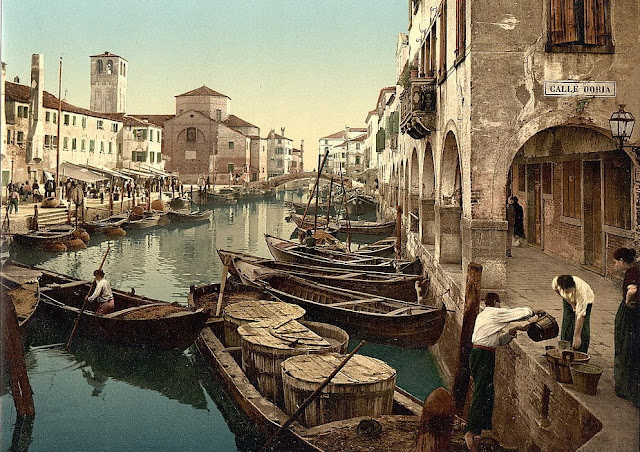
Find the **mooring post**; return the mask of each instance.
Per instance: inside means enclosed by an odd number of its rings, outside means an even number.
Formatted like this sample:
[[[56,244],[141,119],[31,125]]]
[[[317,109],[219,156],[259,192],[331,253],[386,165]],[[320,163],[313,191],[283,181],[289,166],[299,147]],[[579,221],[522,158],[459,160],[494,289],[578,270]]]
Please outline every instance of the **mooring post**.
[[[472,262],[468,264],[465,297],[465,305],[458,354],[458,363],[452,386],[451,387],[455,403],[456,413],[461,414],[465,405],[468,389],[470,377],[469,357],[472,349],[472,337],[476,319],[479,312],[482,266]]]
[[[8,296],[2,296],[2,308],[0,311],[2,326],[2,358],[8,370],[10,377],[11,390],[18,418],[35,415],[35,410],[33,400],[33,393],[30,384],[27,372],[24,354],[24,348],[19,330],[17,316],[13,302]]]
[[[396,251],[396,258],[399,259],[401,258],[401,245],[402,223],[402,206],[398,205],[396,209],[396,246],[395,244]]]
[[[425,401],[422,412],[418,431],[416,452],[445,452],[450,450],[453,421],[455,411],[454,400],[450,393],[441,387],[431,392]]]

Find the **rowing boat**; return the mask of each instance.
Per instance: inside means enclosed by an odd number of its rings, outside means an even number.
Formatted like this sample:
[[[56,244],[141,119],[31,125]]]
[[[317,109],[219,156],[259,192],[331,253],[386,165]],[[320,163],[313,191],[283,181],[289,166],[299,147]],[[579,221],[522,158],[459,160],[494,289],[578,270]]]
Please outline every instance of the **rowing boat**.
[[[190,210],[176,210],[172,211],[168,211],[166,214],[169,219],[172,223],[192,223],[209,222],[210,220],[211,210],[207,210],[191,212]]]
[[[2,286],[2,296],[7,298],[13,303],[17,317],[20,332],[23,336],[38,307],[40,300],[39,283],[34,280],[24,281],[24,283],[17,280],[4,278],[4,274],[0,273],[0,279]]]
[[[121,227],[127,220],[130,214],[126,213],[119,213],[121,214],[116,214],[104,219],[101,219],[92,221],[88,221],[81,223],[81,227],[90,233],[96,233],[94,232],[102,233],[106,230],[112,228]]]
[[[345,233],[365,235],[390,235],[394,233],[396,224],[395,221],[378,222],[368,221],[348,221],[344,219],[337,221],[327,222],[326,219],[318,218],[317,223],[318,227],[328,226],[338,229],[340,233]],[[290,217],[297,226],[304,229],[309,229],[314,227],[315,222],[313,216],[308,215],[303,219],[302,215],[292,213]]]
[[[396,386],[393,395],[392,414],[352,418],[323,424],[309,428],[298,422],[294,422],[278,436],[278,440],[275,445],[275,450],[300,451],[323,451],[348,452],[366,450],[394,450],[400,452],[416,451],[418,425],[423,403],[407,392]],[[228,394],[232,396],[237,406],[270,438],[290,417],[283,407],[265,397],[251,381],[243,370],[240,350],[225,346],[222,319],[216,318],[211,320],[196,340],[196,347],[206,362],[218,375]],[[208,300],[218,299],[219,284],[208,284],[200,286],[192,286],[189,296],[189,304],[195,308],[205,307]],[[382,431],[382,435],[368,435],[363,427],[374,425]],[[259,292],[239,292],[240,295],[259,297]],[[231,290],[228,283],[225,292],[225,303],[229,301],[227,293]],[[243,291],[250,290],[242,287]]]
[[[341,268],[392,273],[399,272],[410,274],[421,274],[422,270],[419,259],[413,262],[372,256],[362,256],[334,251],[322,250],[316,247],[310,251],[300,244],[265,234],[265,239],[269,250],[273,257],[278,261],[326,267]]]
[[[384,343],[401,347],[418,348],[434,345],[441,336],[446,318],[446,311],[443,306],[439,308],[360,292],[332,287],[278,271],[266,272],[253,264],[236,262],[236,269],[243,283],[256,285],[281,301],[297,304],[304,308],[310,318],[335,324],[344,328],[351,334],[370,341]]]
[[[153,227],[158,226],[161,218],[161,214],[157,212],[154,211],[150,212],[146,212],[142,215],[136,215],[132,214],[127,221],[122,224],[122,228],[126,230],[143,229],[149,228]]]
[[[133,346],[145,346],[184,350],[193,342],[206,323],[209,313],[204,310],[195,310],[173,303],[169,303],[113,289],[115,312],[104,315],[95,314],[93,305],[83,311],[78,333]],[[7,261],[0,268],[3,278],[19,282],[28,274],[30,279],[38,278],[40,285],[40,302],[34,315],[51,322],[73,324],[77,319],[84,301],[91,287],[91,282],[76,279],[72,277],[42,269]]]
[[[18,245],[41,249],[43,249],[51,245],[75,238],[74,237],[75,227],[71,225],[60,225],[36,230],[32,230],[25,233],[17,233],[13,234],[13,242]]]
[[[236,267],[239,263],[246,262],[263,268],[265,272],[280,271],[304,278],[308,280],[335,287],[358,291],[402,300],[410,302],[417,302],[417,294],[415,288],[415,282],[421,280],[423,276],[402,274],[341,269],[281,262],[226,250],[217,250],[223,264],[227,265],[232,274],[237,274]]]

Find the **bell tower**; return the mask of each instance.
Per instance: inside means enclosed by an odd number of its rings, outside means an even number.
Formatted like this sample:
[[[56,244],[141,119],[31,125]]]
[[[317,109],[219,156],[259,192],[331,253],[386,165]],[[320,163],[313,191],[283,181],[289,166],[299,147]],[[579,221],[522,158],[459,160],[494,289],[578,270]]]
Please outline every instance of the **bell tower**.
[[[128,61],[121,57],[106,51],[102,54],[90,56],[91,64],[90,78],[91,88],[90,109],[96,112],[107,113],[122,113],[126,112],[126,100]]]

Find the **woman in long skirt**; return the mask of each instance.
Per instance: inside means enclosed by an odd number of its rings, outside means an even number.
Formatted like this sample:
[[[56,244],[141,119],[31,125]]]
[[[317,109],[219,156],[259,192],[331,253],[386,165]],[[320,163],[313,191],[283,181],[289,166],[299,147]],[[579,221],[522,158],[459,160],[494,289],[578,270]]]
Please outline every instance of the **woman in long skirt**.
[[[640,269],[635,261],[636,252],[632,249],[626,248],[620,248],[615,251],[614,256],[617,268],[625,273],[622,288],[622,300],[615,318],[615,347],[614,370],[615,390],[618,397],[624,398],[632,402],[636,407],[640,407],[640,329],[638,301],[638,287],[640,283]]]

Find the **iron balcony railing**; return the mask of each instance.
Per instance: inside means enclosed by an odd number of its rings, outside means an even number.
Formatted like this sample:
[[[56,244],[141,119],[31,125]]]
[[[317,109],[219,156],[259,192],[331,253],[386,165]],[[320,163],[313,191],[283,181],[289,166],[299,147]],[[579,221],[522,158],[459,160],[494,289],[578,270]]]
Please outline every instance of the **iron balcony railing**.
[[[427,137],[435,127],[437,83],[435,78],[410,78],[409,85],[400,95],[400,131],[409,135],[415,139],[421,139]]]

